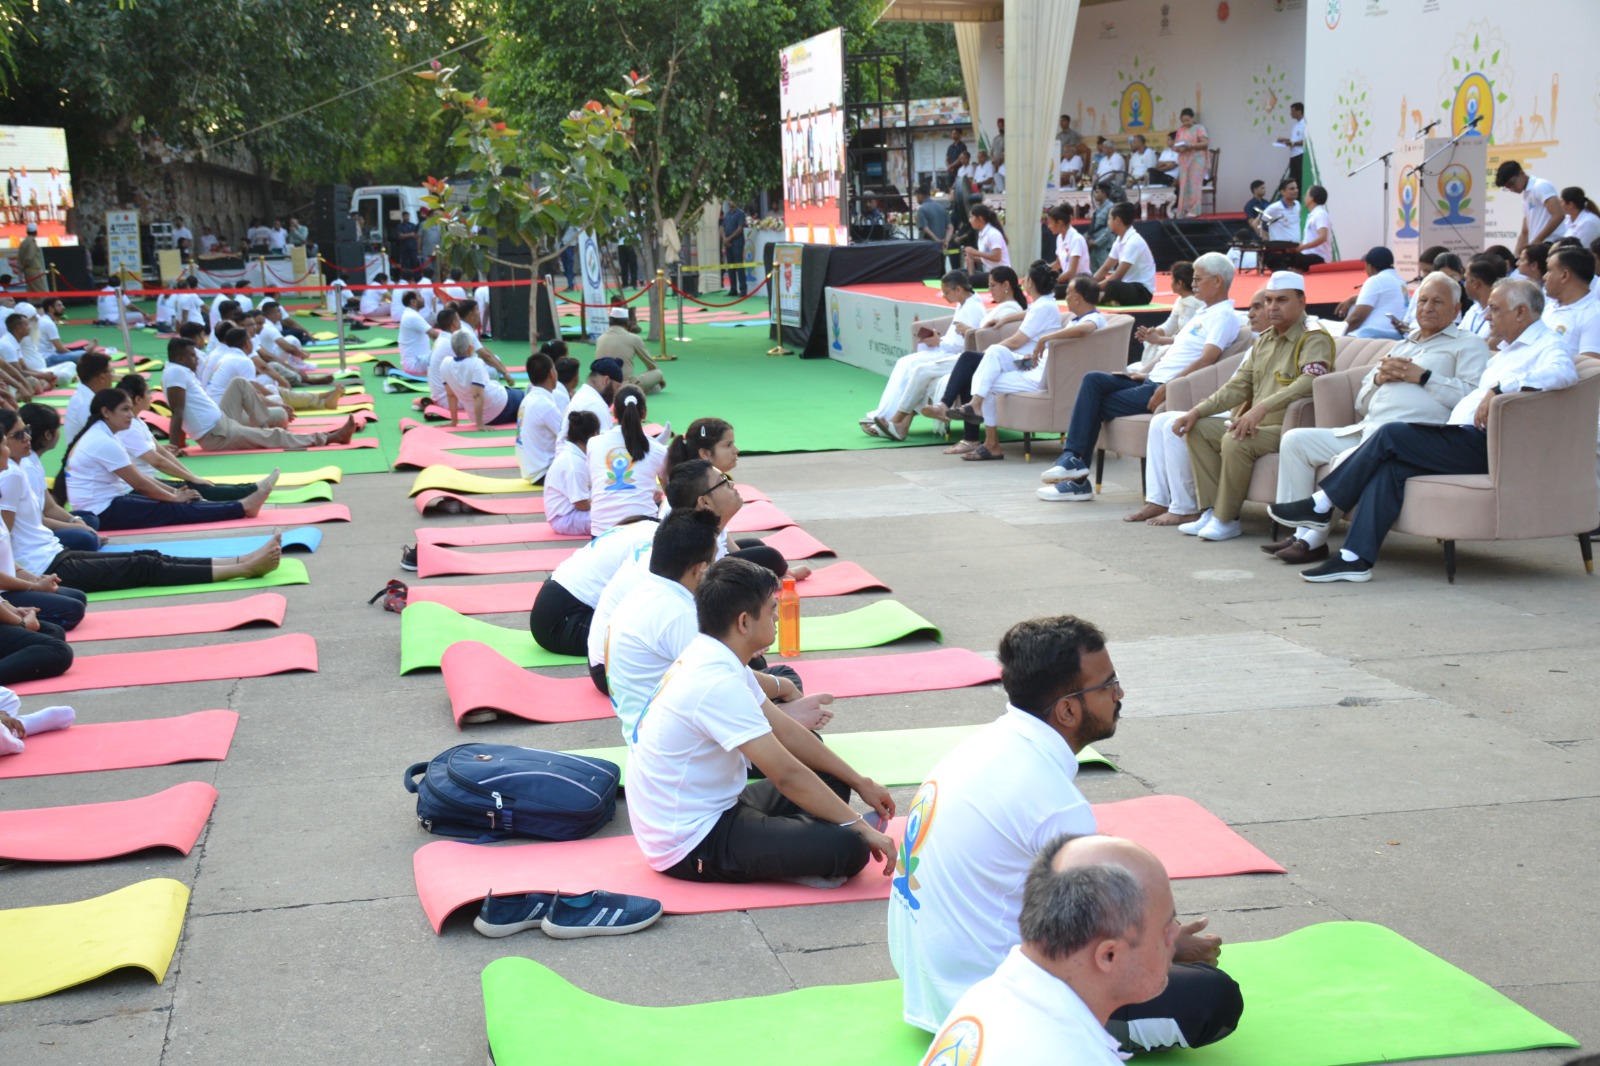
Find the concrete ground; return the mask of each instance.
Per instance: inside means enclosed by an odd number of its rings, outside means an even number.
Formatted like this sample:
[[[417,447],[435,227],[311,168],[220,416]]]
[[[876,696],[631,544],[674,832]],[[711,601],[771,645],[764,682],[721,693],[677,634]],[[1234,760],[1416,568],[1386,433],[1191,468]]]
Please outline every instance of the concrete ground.
[[[1597,591],[1571,540],[1462,547],[1458,584],[1447,585],[1437,545],[1397,536],[1369,586],[1311,586],[1254,548],[1268,530],[1259,509],[1246,515],[1247,538],[1214,545],[1118,520],[1137,505],[1137,461],[1113,460],[1104,497],[1088,505],[1042,504],[1031,495],[1045,463],[962,464],[927,448],[746,458],[737,472],[838,552],[891,584],[894,596],[943,627],[945,643],[991,653],[1006,626],[1032,614],[1074,612],[1105,628],[1127,693],[1121,731],[1100,746],[1124,772],[1085,772],[1083,788],[1097,802],[1163,792],[1192,796],[1285,866],[1288,874],[1178,882],[1178,905],[1232,942],[1272,937],[1314,922],[1352,918],[1385,924],[1485,981],[1586,1043],[1600,1042],[1600,912],[1594,887],[1600,867],[1600,741],[1592,660]],[[321,673],[84,693],[73,700],[84,723],[233,707],[242,719],[227,761],[0,782],[0,809],[126,799],[197,778],[215,784],[221,797],[201,842],[186,859],[162,850],[90,865],[0,865],[0,898],[11,907],[85,899],[151,876],[176,877],[194,890],[181,941],[165,984],[128,970],[40,1000],[0,1007],[0,1063],[70,1064],[483,1062],[485,1040],[477,974],[495,957],[525,953],[595,994],[645,1004],[680,1004],[890,977],[882,903],[671,917],[640,936],[560,943],[534,931],[501,941],[479,937],[463,910],[435,937],[413,893],[410,857],[423,843],[401,770],[467,738],[555,747],[615,744],[613,724],[498,724],[455,731],[437,673],[397,677],[399,618],[364,603],[390,576],[419,519],[405,495],[410,474],[352,476],[336,489],[358,520],[326,529],[309,586],[290,588],[286,629],[316,636]],[[1004,696],[994,688],[854,700],[840,706],[832,731],[981,722],[998,713]],[[127,644],[179,646],[253,639],[250,632]],[[1571,1053],[1536,1052],[1477,1061],[1554,1065]],[[807,612],[835,613],[863,599],[808,600]]]

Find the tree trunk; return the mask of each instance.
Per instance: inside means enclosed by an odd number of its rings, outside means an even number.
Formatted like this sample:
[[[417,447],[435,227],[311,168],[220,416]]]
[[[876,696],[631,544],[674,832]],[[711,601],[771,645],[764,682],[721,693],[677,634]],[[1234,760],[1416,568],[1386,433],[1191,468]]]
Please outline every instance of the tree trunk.
[[[645,227],[639,247],[640,267],[647,281],[654,282],[660,259],[658,235],[655,230]],[[649,326],[645,339],[650,342],[658,342],[662,336],[661,332],[665,327],[665,312],[666,304],[664,287],[653,287],[648,297],[650,312]]]

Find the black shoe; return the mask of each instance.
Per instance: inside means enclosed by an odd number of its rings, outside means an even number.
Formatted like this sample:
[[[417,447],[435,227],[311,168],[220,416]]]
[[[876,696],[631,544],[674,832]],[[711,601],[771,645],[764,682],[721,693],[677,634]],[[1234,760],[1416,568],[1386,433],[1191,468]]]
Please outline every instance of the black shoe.
[[[1324,563],[1301,572],[1301,577],[1308,582],[1324,583],[1337,581],[1366,582],[1371,580],[1372,565],[1362,560],[1346,561],[1341,557],[1335,557]]]
[[[417,547],[414,545],[403,547],[401,556],[400,565],[402,569],[414,572],[418,570],[418,558]]]
[[[1303,527],[1320,531],[1325,531],[1330,527],[1333,515],[1331,510],[1327,512],[1318,512],[1311,497],[1286,503],[1275,503],[1268,506],[1268,513],[1278,524],[1292,528]]]

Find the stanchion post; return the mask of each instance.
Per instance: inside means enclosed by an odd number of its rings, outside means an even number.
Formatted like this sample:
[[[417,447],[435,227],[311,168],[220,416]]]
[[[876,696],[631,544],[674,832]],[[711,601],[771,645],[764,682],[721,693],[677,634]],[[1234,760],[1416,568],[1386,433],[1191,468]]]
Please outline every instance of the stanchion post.
[[[784,346],[782,333],[783,327],[777,298],[776,285],[771,282],[778,269],[775,264],[773,271],[767,275],[767,281],[769,292],[769,316],[776,329],[776,345],[765,353],[769,356],[782,356],[794,353]]]
[[[341,374],[347,369],[346,352],[345,312],[342,297],[336,297],[336,312],[339,365]],[[335,288],[333,291],[337,294],[339,290]]]
[[[677,300],[678,342],[685,342],[689,339],[684,335],[684,299],[682,287],[683,277],[683,267],[680,259],[675,265],[677,276],[676,290]]]
[[[675,361],[677,357],[668,353],[666,349],[666,324],[665,320],[666,306],[666,271],[662,268],[657,268],[655,283],[661,296],[662,318],[660,332],[660,350],[657,358],[658,362]]]
[[[135,366],[134,355],[132,351],[131,338],[126,316],[126,288],[127,275],[125,270],[119,270],[119,279],[121,283],[118,287],[117,300],[119,324],[124,343],[124,349],[127,361],[127,368],[130,373],[134,372]]]
[[[50,264],[47,268],[50,283],[48,288],[53,291],[60,289],[59,280],[59,273],[57,268],[54,264]]]

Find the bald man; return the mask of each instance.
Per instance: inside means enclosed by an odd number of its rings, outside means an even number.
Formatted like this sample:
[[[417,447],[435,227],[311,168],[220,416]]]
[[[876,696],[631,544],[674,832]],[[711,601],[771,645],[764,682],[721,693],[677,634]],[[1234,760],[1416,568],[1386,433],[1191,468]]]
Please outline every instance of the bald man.
[[[1119,1009],[1158,998],[1165,991],[1180,929],[1167,872],[1155,855],[1136,843],[1116,837],[1063,835],[1047,843],[1034,859],[1025,882],[1019,928],[1022,942],[1011,950],[994,974],[971,987],[958,1001],[923,1059],[923,1066],[979,1061],[985,1066],[1120,1065],[1119,1040],[1111,1034]]]

